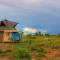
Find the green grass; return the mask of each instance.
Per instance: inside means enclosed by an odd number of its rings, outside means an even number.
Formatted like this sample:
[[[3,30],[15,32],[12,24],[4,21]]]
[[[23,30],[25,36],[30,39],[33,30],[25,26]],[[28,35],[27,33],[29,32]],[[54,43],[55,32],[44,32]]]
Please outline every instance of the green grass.
[[[36,53],[38,53],[37,57],[41,59],[41,57],[45,56],[46,54],[45,48],[51,49],[55,49],[60,50],[60,37],[57,35],[51,35],[49,36],[31,36],[29,37],[25,36],[24,41],[24,45],[25,43],[27,47],[28,45],[31,49],[31,51],[36,51]],[[32,38],[33,37],[35,38]]]
[[[0,55],[4,53],[4,51],[2,50],[0,50]]]
[[[27,51],[29,50],[25,48],[21,48],[21,47],[17,49],[16,52],[16,59],[21,60],[19,59],[23,60],[26,59],[27,60],[31,60],[31,56],[32,56],[30,51]]]
[[[60,36],[55,35],[43,36],[44,35],[40,36],[41,35],[38,36],[34,35],[36,36],[27,35],[29,36],[24,36],[24,40],[23,38],[24,42],[22,43],[0,43],[0,45],[6,45],[6,44],[11,46],[12,47],[13,46],[17,49],[9,50],[9,49],[5,51],[4,52],[1,48],[0,50],[0,54],[4,53],[2,54],[4,54],[8,53],[12,55],[13,55],[14,53],[15,57],[10,59],[11,60],[32,60],[32,53],[33,51],[36,52],[37,56],[36,54],[36,58],[38,58],[38,59],[39,60],[40,57],[41,58],[46,55],[46,51],[45,48],[51,49],[55,49],[60,50]],[[41,60],[42,59],[40,59],[40,60]]]

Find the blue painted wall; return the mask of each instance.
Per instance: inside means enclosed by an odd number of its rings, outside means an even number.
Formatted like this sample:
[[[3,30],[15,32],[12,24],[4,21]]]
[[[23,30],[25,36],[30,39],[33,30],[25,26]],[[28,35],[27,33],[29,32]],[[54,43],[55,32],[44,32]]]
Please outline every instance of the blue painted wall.
[[[13,41],[18,40],[22,40],[22,33],[17,33],[19,32],[16,33],[12,33],[12,39]]]

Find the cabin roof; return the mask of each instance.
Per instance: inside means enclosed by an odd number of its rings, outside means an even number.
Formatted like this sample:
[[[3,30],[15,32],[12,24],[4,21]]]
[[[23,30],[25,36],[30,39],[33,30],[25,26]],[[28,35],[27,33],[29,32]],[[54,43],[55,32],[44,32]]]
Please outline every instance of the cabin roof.
[[[0,30],[16,30],[16,29],[12,27],[8,27],[0,26]]]
[[[15,27],[18,23],[10,21],[9,21],[5,19],[4,21],[0,21],[0,26],[8,26]]]
[[[17,30],[15,28],[18,23],[10,21],[9,21],[5,19],[4,21],[0,21],[0,30]]]

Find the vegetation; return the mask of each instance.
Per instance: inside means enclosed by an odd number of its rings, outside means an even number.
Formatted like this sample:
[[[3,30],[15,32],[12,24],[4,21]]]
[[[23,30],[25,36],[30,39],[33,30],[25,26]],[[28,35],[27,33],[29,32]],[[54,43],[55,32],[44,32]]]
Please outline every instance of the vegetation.
[[[0,55],[4,53],[1,49],[0,51]]]
[[[44,60],[42,58],[44,58],[44,57],[47,58],[49,60],[53,59],[53,60],[58,60],[59,57],[59,60],[60,60],[59,52],[60,53],[60,36],[59,35],[50,35],[50,34],[46,34],[46,35],[40,35],[40,34],[39,35],[31,35],[31,34],[30,35],[25,35],[23,40],[25,41],[23,43],[0,43],[0,58],[3,58],[6,59],[6,60],[9,59],[9,60],[32,60],[35,59],[35,60]],[[58,53],[54,51],[56,50],[59,51]],[[54,57],[55,54],[59,56],[56,56]],[[52,58],[50,58],[49,56],[52,56]],[[52,55],[49,55],[51,53]],[[51,51],[53,51],[52,53]],[[56,59],[54,59],[55,57]],[[57,54],[56,53],[57,53]],[[54,55],[53,55],[54,54]],[[48,56],[47,55],[48,55]],[[53,55],[53,56],[52,55]],[[3,56],[3,57],[2,57]],[[47,56],[47,57],[46,56]],[[2,60],[2,59],[1,59]]]
[[[18,48],[16,51],[16,60],[31,60],[31,52],[29,51],[25,48]]]

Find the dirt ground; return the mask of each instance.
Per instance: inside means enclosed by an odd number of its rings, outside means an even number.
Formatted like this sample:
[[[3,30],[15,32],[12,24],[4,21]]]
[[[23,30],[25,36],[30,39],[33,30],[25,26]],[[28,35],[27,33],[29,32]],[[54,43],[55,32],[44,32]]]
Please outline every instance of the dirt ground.
[[[54,49],[48,50],[50,49],[46,48],[46,52],[47,52],[45,56],[44,57],[43,56],[41,60],[60,60],[60,51],[58,49]],[[5,50],[3,51],[10,50],[14,50],[18,47],[15,45],[4,44],[0,44],[0,49]],[[10,58],[14,58],[16,56],[14,55],[7,54],[3,54],[0,56],[0,60],[9,60]],[[36,56],[36,52],[32,51],[32,60],[37,60]]]

